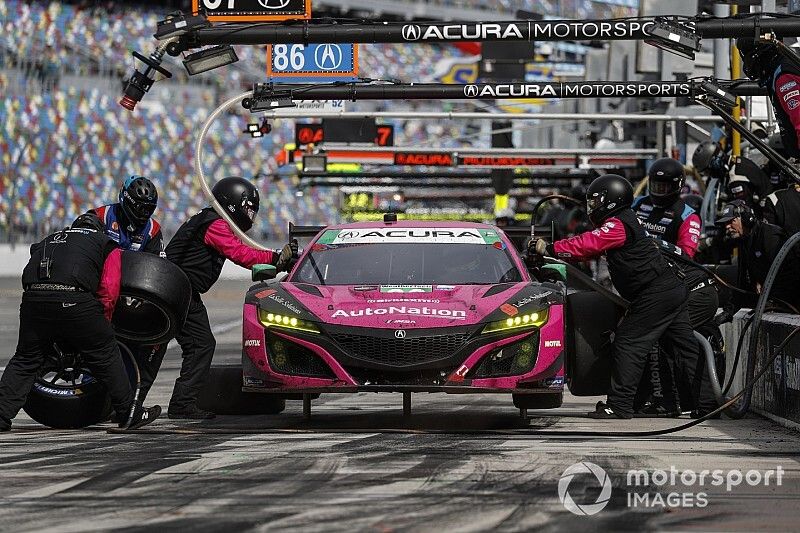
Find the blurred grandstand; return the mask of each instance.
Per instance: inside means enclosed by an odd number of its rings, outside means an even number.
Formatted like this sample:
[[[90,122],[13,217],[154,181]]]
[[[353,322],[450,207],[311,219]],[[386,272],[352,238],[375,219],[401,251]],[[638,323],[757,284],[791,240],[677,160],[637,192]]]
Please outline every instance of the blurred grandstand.
[[[193,145],[198,127],[217,102],[263,78],[266,54],[258,47],[237,47],[240,61],[230,67],[189,79],[176,59],[170,58],[174,79],[158,83],[136,113],[127,113],[117,103],[121,81],[131,67],[130,49],[150,50],[155,22],[184,2],[131,2],[48,2],[3,0],[0,9],[0,240],[26,240],[67,223],[90,206],[113,201],[121,178],[135,172],[154,177],[163,197],[158,214],[169,235],[186,215],[205,204],[193,177]],[[339,219],[338,194],[332,189],[298,190],[294,179],[271,179],[276,170],[275,152],[293,138],[292,121],[277,121],[270,137],[257,141],[240,134],[248,118],[232,114],[212,131],[206,164],[215,179],[225,175],[259,176],[264,208],[257,229],[266,238],[283,239],[287,220],[310,225]],[[474,62],[478,59],[454,45],[420,46],[381,44],[361,47],[361,74],[375,78],[391,77],[411,81],[440,81],[442,72],[459,61]],[[524,8],[552,16],[631,15],[630,0],[597,1],[581,0],[502,1],[460,0],[391,0],[393,5],[415,4],[414,14],[427,5],[450,10],[456,19],[461,8],[509,12]],[[405,121],[396,127],[396,145],[410,145],[434,138],[454,143],[465,136],[466,123]],[[340,14],[343,1],[318,0],[313,4]],[[442,102],[413,107],[442,110]],[[375,104],[379,110],[390,108],[392,104]]]

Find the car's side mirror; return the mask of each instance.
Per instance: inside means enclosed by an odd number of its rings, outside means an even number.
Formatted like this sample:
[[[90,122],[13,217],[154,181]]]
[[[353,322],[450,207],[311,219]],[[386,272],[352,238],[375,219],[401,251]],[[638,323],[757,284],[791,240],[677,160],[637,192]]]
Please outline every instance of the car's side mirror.
[[[567,282],[567,274],[565,265],[559,264],[546,264],[541,267],[541,272],[543,276],[553,281],[561,281],[565,283]]]
[[[253,282],[266,281],[275,278],[277,274],[277,270],[274,265],[266,264],[257,264],[252,267],[251,272],[251,277]]]

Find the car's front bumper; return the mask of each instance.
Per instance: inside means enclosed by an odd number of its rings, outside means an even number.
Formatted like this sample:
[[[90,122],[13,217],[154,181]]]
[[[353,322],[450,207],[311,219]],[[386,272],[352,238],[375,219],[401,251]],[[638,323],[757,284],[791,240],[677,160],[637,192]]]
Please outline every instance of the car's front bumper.
[[[562,390],[564,381],[563,366],[564,334],[563,305],[550,306],[548,322],[536,332],[537,349],[535,363],[525,373],[480,378],[476,373],[485,358],[503,348],[533,337],[531,330],[500,336],[482,336],[474,334],[477,326],[441,329],[438,335],[430,335],[431,331],[407,330],[409,346],[413,344],[420,353],[418,360],[410,361],[406,354],[414,351],[398,350],[399,343],[392,344],[394,330],[347,329],[323,325],[325,333],[315,334],[277,328],[266,328],[260,323],[256,305],[245,304],[243,316],[243,348],[244,390],[250,392],[297,393],[346,392],[426,392],[469,393],[483,392],[518,393],[554,392]],[[294,347],[306,357],[314,357],[325,369],[308,372],[302,368],[279,371],[277,361],[285,363],[286,357],[277,360],[270,348],[283,345]],[[389,351],[373,347],[358,353],[364,338],[372,338],[371,345],[385,344]],[[452,342],[453,352],[435,352],[441,342]],[[398,351],[397,367],[390,356],[393,349]],[[435,342],[427,340],[434,337],[454,337]],[[349,342],[348,352],[341,346]],[[457,345],[460,334],[465,338]],[[350,343],[350,337],[359,337]]]

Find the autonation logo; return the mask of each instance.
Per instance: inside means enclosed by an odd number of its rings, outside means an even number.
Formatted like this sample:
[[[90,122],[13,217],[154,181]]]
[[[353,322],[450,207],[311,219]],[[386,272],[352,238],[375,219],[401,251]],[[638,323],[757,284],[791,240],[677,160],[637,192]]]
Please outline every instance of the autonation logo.
[[[708,506],[710,501],[709,490],[714,487],[731,494],[740,486],[754,487],[761,486],[781,486],[784,470],[781,466],[768,470],[738,470],[706,469],[698,471],[689,469],[678,470],[674,465],[668,468],[651,470],[639,469],[628,470],[625,477],[626,503],[629,508],[653,508],[657,509],[680,508],[702,508]],[[612,493],[612,480],[602,467],[587,461],[570,465],[563,473],[558,483],[558,497],[563,506],[573,514],[581,516],[592,516],[602,511],[609,503]],[[582,494],[595,483],[600,491],[594,501],[577,503],[574,497],[577,493],[574,487],[573,479],[580,474],[591,480],[580,489]],[[570,492],[571,487],[576,494]]]

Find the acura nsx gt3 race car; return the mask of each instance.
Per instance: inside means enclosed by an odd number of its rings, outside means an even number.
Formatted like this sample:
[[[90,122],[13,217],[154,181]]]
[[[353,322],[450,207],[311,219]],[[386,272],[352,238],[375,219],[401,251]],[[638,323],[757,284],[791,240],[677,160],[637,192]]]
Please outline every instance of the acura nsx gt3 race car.
[[[568,291],[557,265],[528,269],[507,235],[494,226],[464,222],[391,221],[334,225],[323,228],[310,241],[292,271],[280,281],[273,279],[254,285],[246,295],[243,314],[243,389],[247,396],[257,392],[287,395],[364,391],[397,392],[510,393],[519,409],[560,407],[565,380],[565,360],[577,351],[592,352],[575,364],[570,387],[579,394],[602,394],[609,379],[604,345],[619,313],[591,292],[569,294],[570,299],[590,298],[572,302],[602,315],[586,321],[585,331],[569,331]]]

